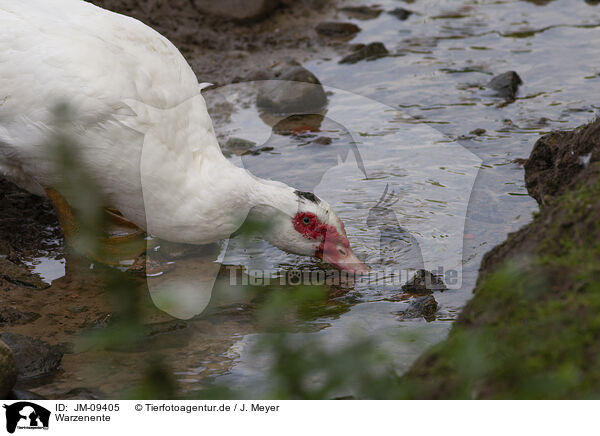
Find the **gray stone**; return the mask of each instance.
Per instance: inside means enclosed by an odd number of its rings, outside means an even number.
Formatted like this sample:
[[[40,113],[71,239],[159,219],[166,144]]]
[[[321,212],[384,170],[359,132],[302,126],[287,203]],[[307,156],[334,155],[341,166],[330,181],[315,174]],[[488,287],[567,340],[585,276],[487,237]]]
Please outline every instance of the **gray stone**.
[[[319,34],[330,37],[339,38],[347,38],[352,36],[360,31],[360,27],[352,23],[340,22],[324,22],[316,25],[316,30]]]
[[[434,297],[432,295],[428,295],[415,298],[409,303],[409,307],[404,311],[399,313],[400,319],[413,319],[422,317],[428,321],[433,321],[435,318],[435,313],[437,312],[438,304]]]
[[[447,289],[442,279],[438,276],[424,269],[419,269],[401,288],[403,292],[415,295],[426,295],[431,294],[433,290],[440,290],[442,291]]]
[[[348,15],[354,18],[362,20],[368,20],[376,18],[381,14],[382,10],[377,7],[373,6],[351,6],[349,7],[344,7],[339,10],[342,11]]]
[[[283,69],[276,79],[265,83],[259,91],[256,102],[259,109],[278,114],[293,114],[316,113],[323,109],[327,103],[327,97],[323,88],[319,80],[309,71],[301,66],[289,65]]]
[[[269,152],[274,150],[274,147],[269,146],[265,146],[263,147],[259,147],[248,150],[243,153],[242,152],[242,156],[251,155],[257,156],[264,152]]]
[[[362,60],[374,60],[383,57],[387,56],[389,53],[384,44],[380,42],[375,42],[365,45],[359,46],[357,50],[353,53],[343,58],[339,63],[342,64],[353,64],[358,62]]]
[[[18,334],[6,332],[0,334],[0,339],[12,350],[18,371],[18,381],[25,381],[45,377],[51,375],[59,368],[63,354],[62,347],[50,345],[41,340]]]
[[[279,5],[279,0],[220,0],[216,1],[212,0],[192,0],[195,7],[202,12],[244,22],[262,19],[274,11]]]
[[[224,148],[235,153],[236,152],[241,152],[249,150],[255,147],[257,143],[241,138],[233,137],[229,137],[224,146]]]
[[[10,348],[2,342],[0,340],[0,399],[4,399],[7,398],[17,379],[17,369],[14,356]]]
[[[322,145],[329,145],[332,143],[332,139],[330,137],[320,136],[318,137],[312,141],[312,143]]]
[[[515,71],[509,71],[498,75],[493,78],[487,83],[486,87],[495,90],[497,95],[508,100],[514,100],[519,86],[523,83],[521,78],[519,76]]]
[[[394,16],[400,20],[406,20],[409,16],[413,14],[413,12],[403,8],[397,8],[393,10],[388,12],[390,14]]]

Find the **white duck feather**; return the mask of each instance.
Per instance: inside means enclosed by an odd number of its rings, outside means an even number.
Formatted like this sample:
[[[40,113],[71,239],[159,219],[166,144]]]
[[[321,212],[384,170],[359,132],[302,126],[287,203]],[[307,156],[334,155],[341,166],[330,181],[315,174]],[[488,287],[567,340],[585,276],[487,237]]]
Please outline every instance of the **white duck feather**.
[[[257,178],[228,161],[222,153],[196,76],[180,52],[163,36],[135,19],[108,11],[81,0],[0,0],[0,174],[33,193],[44,195],[44,188],[57,186],[61,180],[48,156],[49,138],[56,133],[54,109],[58,103],[68,103],[74,115],[67,130],[78,144],[82,163],[99,185],[107,199],[129,220],[152,234],[171,241],[202,244],[226,238],[239,228],[250,210],[274,226],[264,238],[282,249],[304,255],[314,255],[320,241],[311,240],[294,229],[291,220],[299,211],[309,211],[345,238],[344,227],[325,201],[313,202],[297,195],[293,188],[281,183]],[[348,248],[348,262],[359,263]]]

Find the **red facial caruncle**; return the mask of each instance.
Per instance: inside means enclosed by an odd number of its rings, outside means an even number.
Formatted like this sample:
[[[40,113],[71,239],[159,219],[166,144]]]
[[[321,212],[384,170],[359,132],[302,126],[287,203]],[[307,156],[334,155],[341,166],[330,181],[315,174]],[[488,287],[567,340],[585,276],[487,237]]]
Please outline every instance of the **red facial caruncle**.
[[[315,252],[315,256],[332,265],[341,270],[356,273],[364,273],[369,269],[354,255],[352,251],[342,223],[340,223],[342,233],[339,232],[335,226],[323,223],[315,214],[308,212],[299,212],[293,219],[294,229],[308,239],[321,241]]]

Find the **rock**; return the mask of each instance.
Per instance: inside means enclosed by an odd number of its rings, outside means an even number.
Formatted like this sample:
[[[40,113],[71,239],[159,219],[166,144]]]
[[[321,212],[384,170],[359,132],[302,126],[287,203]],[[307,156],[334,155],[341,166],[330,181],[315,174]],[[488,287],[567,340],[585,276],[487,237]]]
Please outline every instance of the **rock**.
[[[264,147],[260,147],[245,151],[242,155],[243,156],[248,155],[252,155],[256,156],[262,154],[260,153],[266,152],[273,151],[275,147],[267,146],[262,146]]]
[[[536,142],[529,158],[525,164],[525,181],[528,193],[542,205],[546,203],[545,198],[557,196],[575,180],[586,167],[582,161],[583,157],[588,164],[600,161],[600,122],[596,121],[572,131],[556,131],[542,137]]]
[[[9,307],[5,307],[0,309],[0,326],[7,326],[25,324],[32,322],[38,319],[40,316],[39,314],[32,312],[21,312],[15,308]]]
[[[348,38],[359,32],[361,29],[356,25],[352,23],[338,22],[324,22],[316,25],[316,30],[319,34],[330,37],[337,38]]]
[[[363,46],[360,46],[358,50],[351,54],[343,58],[339,63],[342,64],[353,64],[358,62],[362,60],[374,60],[383,57],[387,56],[389,52],[386,48],[383,43],[379,42],[374,42]]]
[[[438,276],[428,271],[422,269],[417,271],[416,271],[412,278],[405,284],[401,288],[403,292],[415,295],[431,295],[433,290],[445,290],[447,289],[442,279]]]
[[[405,21],[411,14],[412,16],[413,12],[409,10],[400,7],[388,12],[389,14],[394,16],[400,20]]]
[[[251,149],[257,146],[255,142],[235,137],[229,137],[224,146],[225,149],[234,153],[240,153]]]
[[[349,7],[345,7],[338,9],[341,11],[354,18],[362,20],[367,20],[377,18],[382,12],[382,10],[376,7],[372,6],[353,6]]]
[[[0,399],[4,399],[6,398],[16,382],[17,378],[17,368],[15,358],[10,348],[1,341],[0,342]]]
[[[480,128],[476,128],[478,129],[475,129],[468,133],[475,135],[480,136],[486,133],[486,129]]]
[[[519,86],[522,84],[522,80],[515,71],[509,71],[496,76],[489,81],[486,85],[486,87],[495,90],[498,96],[502,97],[508,100],[514,100]]]
[[[54,346],[40,340],[19,334],[5,332],[0,334],[0,338],[13,352],[18,371],[18,381],[24,381],[49,376],[59,369],[63,354],[62,347],[58,346]]]
[[[32,289],[42,290],[48,288],[50,285],[41,279],[38,274],[33,274],[23,266],[17,265],[4,258],[0,258],[0,278],[1,278],[15,285]]]
[[[422,317],[429,322],[433,321],[435,318],[435,313],[437,312],[438,304],[434,297],[430,295],[415,298],[409,303],[409,307],[404,311],[399,313],[400,319],[413,319]]]
[[[312,143],[322,145],[329,145],[332,143],[332,139],[329,137],[324,136],[320,136],[318,137],[312,141]]]
[[[240,82],[247,81],[247,82],[258,81],[271,80],[276,78],[276,73],[270,70],[264,69],[256,70],[252,71],[247,75],[245,79],[240,77]]]
[[[193,4],[199,11],[210,14],[219,16],[237,21],[246,22],[262,19],[274,11],[279,5],[279,0],[221,0],[217,1],[211,0],[192,0]]]
[[[273,126],[273,132],[280,135],[284,135],[305,136],[314,134],[314,132],[319,132],[324,119],[324,116],[320,114],[304,114],[302,115],[292,115],[281,120],[277,124]]]
[[[277,80],[273,80],[265,83],[259,91],[256,103],[259,109],[278,114],[317,113],[323,109],[327,103],[327,97],[323,88],[319,80],[309,71],[301,66],[289,65],[277,75]]]

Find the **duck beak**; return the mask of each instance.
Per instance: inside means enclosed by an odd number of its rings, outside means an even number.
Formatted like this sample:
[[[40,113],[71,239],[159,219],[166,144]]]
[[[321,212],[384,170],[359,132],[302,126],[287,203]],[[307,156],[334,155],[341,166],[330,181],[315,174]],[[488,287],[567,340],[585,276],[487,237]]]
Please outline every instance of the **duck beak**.
[[[323,251],[322,258],[323,261],[332,265],[342,271],[358,275],[366,273],[371,269],[363,263],[352,251],[349,246],[345,246],[341,244],[330,244],[326,243]]]

